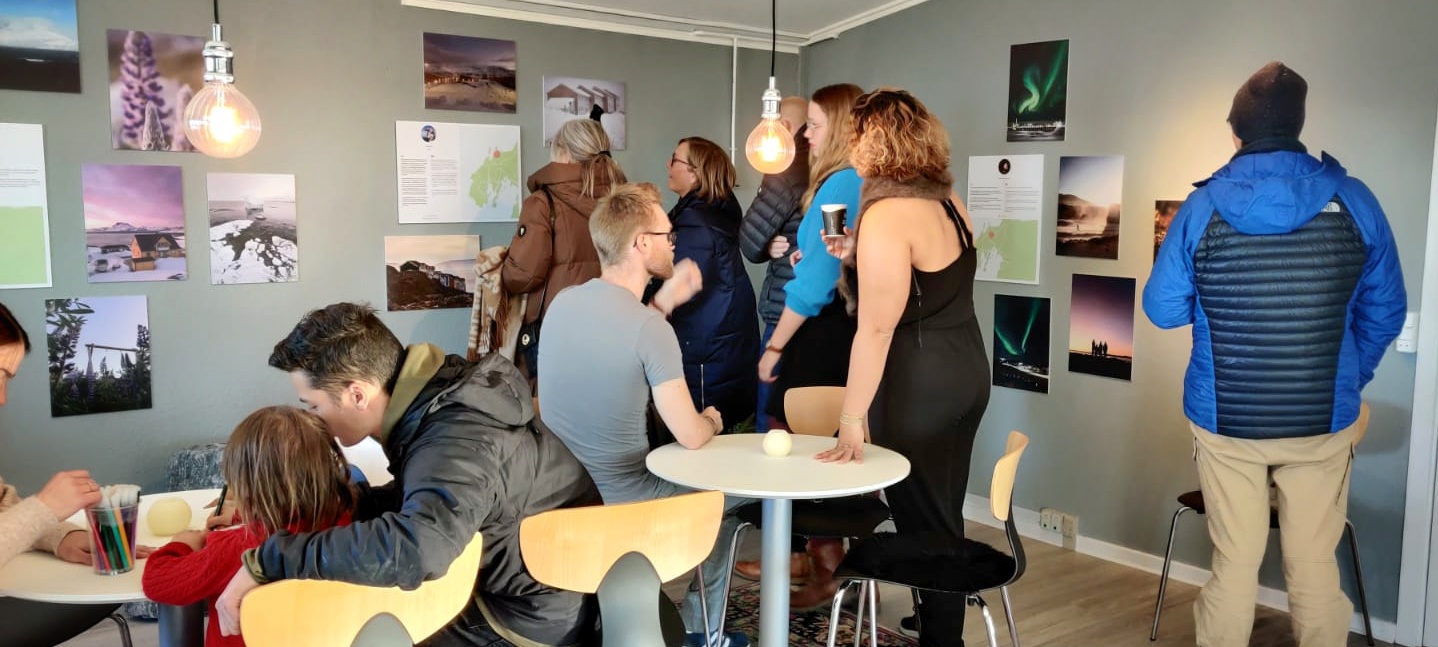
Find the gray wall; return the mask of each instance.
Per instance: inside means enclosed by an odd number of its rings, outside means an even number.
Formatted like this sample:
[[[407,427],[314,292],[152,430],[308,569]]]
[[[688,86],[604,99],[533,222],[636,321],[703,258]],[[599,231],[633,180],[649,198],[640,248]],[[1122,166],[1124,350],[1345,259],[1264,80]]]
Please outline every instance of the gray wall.
[[[1191,441],[1180,406],[1182,378],[1190,347],[1189,328],[1161,332],[1137,312],[1133,382],[1068,373],[1065,359],[1071,274],[1082,273],[1136,277],[1141,288],[1151,269],[1153,200],[1184,198],[1195,182],[1225,163],[1233,151],[1225,121],[1233,93],[1249,74],[1269,60],[1282,59],[1310,81],[1306,141],[1314,151],[1329,150],[1372,188],[1384,205],[1398,240],[1413,311],[1418,306],[1438,85],[1429,62],[1438,57],[1438,44],[1428,32],[1438,21],[1438,4],[1402,2],[1357,3],[1340,0],[1182,2],[1141,0],[1019,0],[1001,3],[951,0],[924,3],[803,51],[806,89],[837,82],[908,87],[944,120],[953,139],[953,169],[963,195],[969,155],[1045,154],[1048,195],[1056,194],[1059,155],[1125,155],[1124,211],[1118,262],[1054,256],[1052,197],[1046,198],[1040,286],[978,282],[974,296],[986,337],[992,334],[993,293],[1051,297],[1053,336],[1051,391],[1047,396],[996,387],[976,446],[970,491],[986,495],[988,477],[1009,429],[1021,429],[1033,437],[1017,484],[1016,505],[1031,509],[1049,505],[1080,516],[1080,534],[1161,556],[1176,493],[1197,488]],[[1415,356],[1390,351],[1364,396],[1373,404],[1372,426],[1356,460],[1349,515],[1360,531],[1368,590],[1375,617],[1395,618]],[[1010,44],[1071,39],[1067,142],[1006,144],[1003,131]],[[1207,568],[1210,548],[1201,522],[1189,516],[1177,542],[1177,559]],[[1262,578],[1265,585],[1283,587],[1275,540]]]
[[[384,235],[478,233],[487,245],[507,244],[515,227],[507,224],[397,225],[393,123],[397,119],[513,124],[523,127],[522,157],[526,176],[548,161],[540,139],[540,78],[546,74],[589,76],[628,82],[629,149],[614,155],[633,180],[665,185],[665,163],[679,137],[698,134],[728,146],[731,50],[727,47],[596,32],[402,7],[397,0],[253,0],[221,3],[226,37],[236,50],[239,85],[261,110],[265,130],[260,144],[248,157],[226,161],[195,155],[110,150],[105,29],[116,28],[208,35],[210,3],[174,0],[79,2],[83,93],[78,95],[0,91],[0,121],[45,125],[54,283],[51,289],[0,290],[0,297],[40,342],[10,387],[10,405],[0,410],[0,474],[30,493],[56,469],[87,467],[103,482],[135,482],[152,489],[163,484],[165,462],[174,449],[223,439],[245,414],[262,405],[295,401],[285,376],[264,364],[270,349],[307,310],[343,299],[385,303]],[[210,286],[204,245],[193,246],[188,281],[91,285],[85,279],[80,163],[177,164],[184,168],[186,211],[192,241],[207,228],[205,173],[214,171],[296,174],[301,280],[291,284]],[[49,416],[42,304],[48,298],[147,294],[153,338],[154,409],[54,419]],[[518,45],[518,115],[424,110],[421,91],[421,34],[426,31],[515,40]],[[450,352],[464,352],[469,316],[468,309],[381,314],[406,342],[434,341]],[[745,49],[740,53],[739,146],[756,121],[768,73],[768,54]],[[781,54],[780,85],[796,90],[798,56]],[[747,205],[758,176],[741,170],[740,200]]]

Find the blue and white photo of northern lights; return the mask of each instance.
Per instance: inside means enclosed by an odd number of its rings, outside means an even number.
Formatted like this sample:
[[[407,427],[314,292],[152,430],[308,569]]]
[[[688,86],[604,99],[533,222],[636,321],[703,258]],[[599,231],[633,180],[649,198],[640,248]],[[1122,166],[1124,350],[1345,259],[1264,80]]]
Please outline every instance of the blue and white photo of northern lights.
[[[1068,72],[1068,40],[1011,45],[1010,79],[1007,115],[1007,142],[1040,141],[1064,141],[1066,128],[1066,103]]]
[[[993,385],[1048,394],[1050,356],[1050,299],[1046,298],[995,294],[994,314]]]

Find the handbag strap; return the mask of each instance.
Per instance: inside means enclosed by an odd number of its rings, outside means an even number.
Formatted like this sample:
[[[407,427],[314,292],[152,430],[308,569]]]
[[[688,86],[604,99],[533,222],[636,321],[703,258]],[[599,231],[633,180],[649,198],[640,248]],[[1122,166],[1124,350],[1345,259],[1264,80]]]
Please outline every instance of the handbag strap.
[[[541,186],[540,189],[544,194],[548,203],[549,211],[551,241],[551,257],[555,254],[554,246],[556,238],[557,215],[555,210],[554,199],[552,194],[546,186]],[[541,293],[541,305],[538,313],[535,319],[536,322],[542,321],[547,304],[547,292],[551,277],[547,272],[544,286]]]

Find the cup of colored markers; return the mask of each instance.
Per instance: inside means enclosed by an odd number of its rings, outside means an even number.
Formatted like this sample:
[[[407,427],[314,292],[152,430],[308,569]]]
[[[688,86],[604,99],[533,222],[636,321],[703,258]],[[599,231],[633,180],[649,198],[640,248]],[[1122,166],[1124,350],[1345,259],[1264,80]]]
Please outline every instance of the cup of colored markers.
[[[138,486],[109,486],[103,489],[102,502],[85,510],[90,531],[93,571],[101,575],[116,575],[130,572],[135,566],[135,551],[136,523],[138,516]]]

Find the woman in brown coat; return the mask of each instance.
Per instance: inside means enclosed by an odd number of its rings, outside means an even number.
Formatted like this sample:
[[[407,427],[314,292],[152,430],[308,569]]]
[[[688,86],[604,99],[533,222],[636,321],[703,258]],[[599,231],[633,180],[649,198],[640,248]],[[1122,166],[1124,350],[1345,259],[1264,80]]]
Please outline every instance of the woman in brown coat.
[[[528,178],[527,185],[531,192],[522,205],[519,224],[501,271],[502,286],[508,294],[529,294],[516,359],[533,383],[536,376],[539,325],[548,305],[562,289],[600,276],[599,259],[589,233],[588,220],[598,199],[606,195],[612,186],[626,181],[624,173],[610,155],[610,140],[598,122],[585,119],[575,119],[562,124],[550,144],[551,161]]]

